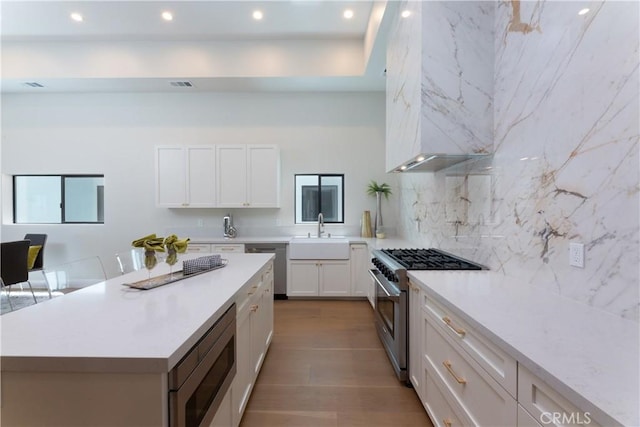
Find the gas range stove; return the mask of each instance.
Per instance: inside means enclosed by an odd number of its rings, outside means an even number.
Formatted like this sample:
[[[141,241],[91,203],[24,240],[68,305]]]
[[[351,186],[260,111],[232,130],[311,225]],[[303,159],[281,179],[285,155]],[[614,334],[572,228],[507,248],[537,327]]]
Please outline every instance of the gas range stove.
[[[408,349],[408,300],[414,296],[409,296],[409,279],[406,271],[413,270],[436,270],[440,271],[451,270],[487,270],[483,266],[436,249],[382,249],[372,251],[373,257],[371,261],[374,267],[369,272],[375,284],[375,297],[376,329],[398,378],[402,381],[408,381],[407,371]]]
[[[381,252],[385,254],[398,263],[407,270],[480,270],[485,269],[480,265],[471,262],[436,249],[382,249]]]
[[[407,270],[436,270],[440,271],[451,270],[487,270],[484,266],[456,256],[440,250],[431,248],[429,249],[383,249],[371,251],[374,257],[371,261],[377,270],[377,274],[385,277],[387,281],[398,287],[402,290],[406,290],[408,286]]]

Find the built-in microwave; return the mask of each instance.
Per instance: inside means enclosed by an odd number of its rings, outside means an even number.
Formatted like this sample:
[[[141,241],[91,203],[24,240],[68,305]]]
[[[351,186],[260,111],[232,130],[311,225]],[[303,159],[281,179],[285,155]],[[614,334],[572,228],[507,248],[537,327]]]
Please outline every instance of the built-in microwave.
[[[225,313],[190,350],[187,354],[169,373],[169,418],[171,427],[194,427],[209,426],[217,411],[235,376],[236,370],[236,307],[234,303]]]

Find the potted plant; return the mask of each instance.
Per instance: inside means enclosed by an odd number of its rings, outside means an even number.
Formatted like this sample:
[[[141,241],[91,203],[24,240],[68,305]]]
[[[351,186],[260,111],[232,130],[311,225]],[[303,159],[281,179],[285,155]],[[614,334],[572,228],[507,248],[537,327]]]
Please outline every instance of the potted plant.
[[[385,236],[383,229],[383,224],[381,212],[381,199],[384,194],[386,200],[392,193],[391,188],[387,183],[378,184],[376,181],[372,180],[369,184],[367,188],[367,194],[371,195],[376,197],[376,207],[375,218],[374,225],[375,223],[374,235],[378,238],[384,238]]]

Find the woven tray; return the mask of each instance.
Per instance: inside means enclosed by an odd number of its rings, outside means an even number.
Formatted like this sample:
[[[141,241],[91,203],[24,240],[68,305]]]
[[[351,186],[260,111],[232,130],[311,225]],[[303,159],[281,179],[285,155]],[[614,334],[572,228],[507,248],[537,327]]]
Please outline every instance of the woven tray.
[[[183,269],[181,270],[150,278],[131,283],[124,283],[121,285],[141,290],[149,290],[157,287],[162,286],[178,281],[225,267],[228,263],[228,260],[223,259],[221,265],[205,270],[200,271],[189,275],[184,275]]]

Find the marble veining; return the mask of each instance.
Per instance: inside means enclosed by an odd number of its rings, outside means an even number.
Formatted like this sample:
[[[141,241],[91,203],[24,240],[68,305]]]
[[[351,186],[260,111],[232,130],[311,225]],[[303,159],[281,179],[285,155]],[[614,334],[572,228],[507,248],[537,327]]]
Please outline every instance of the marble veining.
[[[400,235],[421,246],[434,246],[471,258],[505,275],[629,319],[639,320],[640,175],[639,40],[639,3],[630,1],[589,3],[590,11],[585,15],[578,15],[581,5],[571,2],[535,1],[500,1],[493,7],[494,25],[488,32],[494,39],[492,62],[485,65],[492,71],[491,108],[493,119],[490,137],[493,156],[489,159],[432,173],[401,174],[397,191],[402,217],[398,222]],[[585,269],[569,266],[568,247],[570,242],[585,243]],[[448,118],[462,130],[475,119],[448,113]],[[466,41],[453,31],[457,55],[463,54]]]

